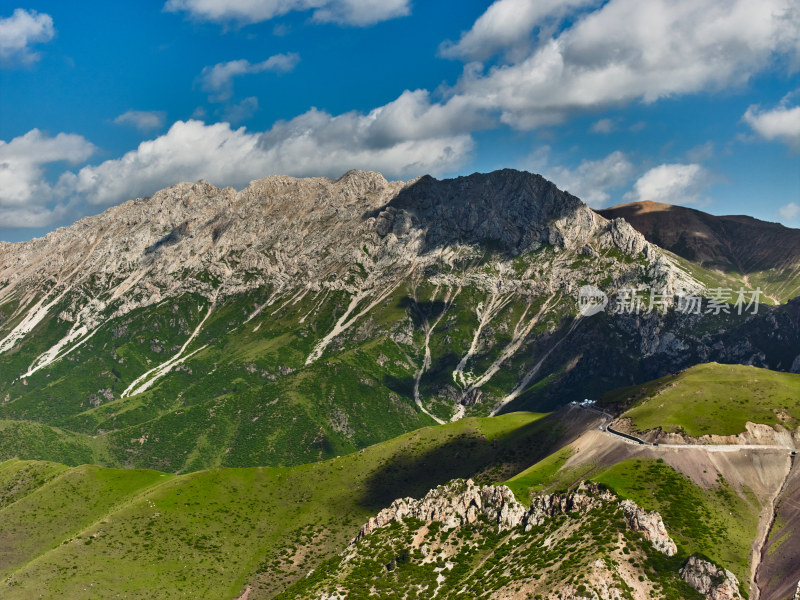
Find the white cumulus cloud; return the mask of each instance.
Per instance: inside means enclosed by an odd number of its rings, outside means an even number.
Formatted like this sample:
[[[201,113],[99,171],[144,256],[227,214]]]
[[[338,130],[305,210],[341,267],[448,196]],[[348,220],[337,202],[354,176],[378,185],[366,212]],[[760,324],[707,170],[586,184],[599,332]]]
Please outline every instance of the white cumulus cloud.
[[[141,131],[147,131],[161,128],[164,124],[166,117],[166,113],[162,111],[144,111],[130,110],[114,118],[114,124],[129,125],[135,127]]]
[[[266,71],[281,72],[287,72],[293,70],[300,60],[299,54],[294,53],[287,53],[274,55],[266,60],[258,63],[251,63],[245,59],[234,60],[205,67],[200,76],[201,85],[203,90],[212,94],[212,101],[225,101],[233,95],[233,79],[241,75],[261,73]]]
[[[746,83],[753,75],[771,64],[776,55],[800,59],[800,13],[793,0],[706,0],[699,2],[692,0],[610,0],[597,9],[576,14],[574,24],[549,38],[540,40],[525,57],[486,70],[477,63],[468,65],[462,78],[452,91],[470,103],[475,109],[499,113],[501,121],[519,129],[529,129],[561,122],[573,114],[636,101],[652,102],[665,97],[728,88]],[[476,24],[476,29],[483,18],[509,4],[510,0],[497,0]]]
[[[398,100],[365,114],[352,112],[336,116],[314,109],[289,121],[276,123],[274,127],[261,136],[258,146],[269,155],[271,168],[275,171],[298,175],[326,174],[331,176],[340,174],[352,168],[377,170],[389,177],[412,177],[423,173],[442,174],[461,166],[473,148],[473,140],[469,134],[463,133],[458,111],[428,102],[427,92],[405,92]]]
[[[764,110],[757,106],[750,106],[745,113],[743,119],[758,135],[767,140],[778,140],[796,150],[800,150],[800,106],[789,107],[785,101],[780,105],[770,110]]]
[[[375,169],[391,177],[449,173],[463,165],[472,152],[474,131],[503,124],[522,131],[561,122],[573,115],[636,102],[655,102],[661,98],[726,89],[747,83],[755,74],[776,63],[789,64],[800,59],[800,13],[794,0],[596,0],[541,1],[497,0],[457,43],[443,46],[440,52],[469,61],[456,85],[442,90],[441,100],[434,101],[427,90],[405,91],[396,100],[367,112],[350,112],[337,115],[314,109],[258,133],[224,123],[208,125],[199,121],[176,122],[167,133],[143,143],[121,157],[65,174],[57,185],[58,192],[78,203],[109,204],[140,195],[146,195],[181,180],[207,179],[218,185],[240,185],[271,173],[336,176],[352,168]],[[267,20],[292,11],[309,11],[313,20],[365,25],[409,13],[410,0],[168,0],[165,10],[184,11],[198,20],[244,24]],[[702,201],[712,178],[702,163],[702,148],[681,159],[685,164],[663,164],[645,172],[625,198],[687,203]],[[633,177],[628,159],[619,152],[599,161],[586,161],[572,169],[552,167],[548,174],[561,185],[595,205],[607,201],[610,191]],[[291,70],[298,56],[286,53],[261,62],[232,61],[206,67],[198,79],[204,90],[221,102],[231,97],[235,77],[271,70]],[[759,134],[772,139],[793,140],[796,109],[784,104],[771,111],[752,106],[744,118]],[[257,109],[257,100],[246,100],[225,110],[233,122]],[[621,124],[600,121],[594,125],[598,133]],[[32,185],[36,177],[26,176],[12,180],[9,195],[20,179]],[[42,173],[41,162],[31,161],[28,172]],[[474,61],[496,57],[493,67]]]
[[[546,168],[543,174],[563,189],[578,197],[590,206],[601,207],[607,202],[610,196],[608,190],[621,187],[629,183],[634,174],[634,167],[625,154],[619,151],[615,151],[602,159],[594,161],[583,160],[577,168],[572,170],[561,166]]]
[[[448,41],[440,45],[440,54],[445,57],[472,60],[485,60],[498,53],[513,54],[530,48],[530,38],[535,27],[544,25],[548,20],[556,20],[562,18],[575,9],[585,5],[597,4],[599,0],[539,0],[535,2],[528,0],[496,0],[474,24],[470,30],[463,33],[459,41],[455,43]]]
[[[181,181],[208,180],[217,185],[244,186],[252,180],[275,174],[336,177],[353,168],[379,171],[391,178],[410,178],[425,173],[440,175],[454,171],[467,162],[475,142],[463,128],[472,129],[484,125],[471,110],[454,101],[444,104],[433,103],[427,90],[405,91],[394,101],[365,113],[355,111],[337,115],[313,109],[290,120],[277,122],[268,131],[252,132],[223,123],[206,124],[198,120],[178,121],[164,134],[147,141],[118,158],[63,173],[55,185],[48,184],[42,166],[55,161],[84,162],[95,148],[80,136],[61,134],[51,139],[36,129],[8,143],[0,142],[0,204],[10,225],[22,226],[26,218],[39,224],[52,221],[55,203],[67,204],[74,213],[88,212],[90,205],[109,205],[148,194]],[[232,108],[243,118],[257,108],[257,100],[250,98]],[[43,207],[40,214],[32,210],[36,206]]]
[[[365,26],[410,14],[410,0],[168,0],[163,8],[167,11],[174,12],[184,11],[197,20],[223,23],[232,22],[240,24],[249,24],[266,21],[294,11],[312,11],[312,20],[319,22],[332,22],[346,25]]]
[[[186,122],[178,121],[164,135],[141,143],[137,149],[128,152],[118,159],[108,160],[96,166],[85,166],[77,174],[67,173],[61,176],[59,185],[93,204],[110,204],[137,197],[149,195],[162,188],[181,181],[195,181],[202,178],[217,183],[239,185],[248,182],[259,168],[263,157],[257,148],[258,135],[246,133],[244,129],[232,130],[226,122],[208,125],[191,120]]]
[[[59,197],[60,192],[48,184],[44,177],[44,169],[46,165],[62,161],[73,164],[78,164],[88,159],[95,150],[94,146],[80,135],[61,133],[51,138],[37,129],[33,129],[24,135],[14,138],[8,142],[0,140],[0,220],[6,227],[23,226],[43,226],[49,224],[54,217],[51,203]]]
[[[0,18],[0,63],[12,63],[16,62],[27,63],[36,61],[39,57],[38,53],[32,50],[32,45],[36,43],[44,43],[49,41],[56,35],[51,15],[34,11],[17,8],[10,17]]]
[[[662,164],[647,171],[636,181],[631,191],[624,196],[627,201],[651,201],[670,204],[689,204],[703,202],[705,190],[711,185],[713,179],[711,175],[705,168],[698,164]]]

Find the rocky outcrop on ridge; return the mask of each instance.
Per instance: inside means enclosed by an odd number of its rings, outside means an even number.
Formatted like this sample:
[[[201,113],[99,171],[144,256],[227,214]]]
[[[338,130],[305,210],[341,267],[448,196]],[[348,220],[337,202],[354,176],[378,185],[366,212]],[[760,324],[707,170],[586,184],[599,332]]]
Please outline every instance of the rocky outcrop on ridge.
[[[680,572],[682,578],[693,588],[711,600],[741,600],[742,596],[739,591],[739,582],[733,573],[697,556],[693,555],[688,560]]]
[[[395,521],[401,521],[405,518],[413,518],[428,522],[436,521],[442,523],[443,528],[450,529],[461,527],[475,523],[483,515],[501,531],[519,527],[525,520],[527,511],[515,498],[510,489],[505,486],[476,486],[470,478],[465,482],[457,480],[431,490],[420,500],[409,498],[396,499],[388,508],[382,510],[363,525],[354,542]]]
[[[470,479],[465,481],[456,480],[432,490],[419,500],[408,498],[398,499],[367,522],[353,541],[355,543],[390,523],[410,518],[426,522],[440,522],[443,529],[453,529],[473,524],[483,516],[500,532],[522,527],[526,532],[554,517],[576,512],[585,513],[601,505],[621,508],[629,529],[641,533],[659,552],[672,557],[677,551],[677,547],[667,532],[660,515],[655,511],[647,512],[630,500],[619,501],[617,497],[609,491],[594,484],[581,484],[574,493],[536,496],[528,510],[516,500],[512,491],[506,486],[478,486]]]
[[[626,522],[631,530],[642,533],[643,537],[652,543],[654,547],[662,553],[668,556],[674,556],[677,551],[676,545],[667,532],[660,515],[655,511],[648,512],[644,510],[631,500],[623,500],[619,505],[625,515]]]

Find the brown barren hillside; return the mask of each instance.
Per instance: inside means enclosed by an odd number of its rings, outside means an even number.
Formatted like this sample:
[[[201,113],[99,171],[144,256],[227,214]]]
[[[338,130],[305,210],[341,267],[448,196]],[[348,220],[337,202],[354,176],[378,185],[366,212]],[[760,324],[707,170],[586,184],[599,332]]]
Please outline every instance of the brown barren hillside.
[[[608,219],[623,218],[653,243],[703,267],[740,275],[746,281],[763,289],[783,301],[800,295],[800,230],[746,216],[716,216],[691,208],[647,201],[642,201],[597,211]]]

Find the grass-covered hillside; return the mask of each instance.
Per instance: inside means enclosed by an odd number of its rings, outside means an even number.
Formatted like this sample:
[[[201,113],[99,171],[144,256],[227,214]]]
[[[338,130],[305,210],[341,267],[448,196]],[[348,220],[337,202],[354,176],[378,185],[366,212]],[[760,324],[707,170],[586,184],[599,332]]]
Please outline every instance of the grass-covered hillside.
[[[742,585],[743,595],[753,584],[760,590],[762,598],[783,599],[782,588],[795,590],[800,574],[796,559],[796,545],[788,543],[797,528],[795,514],[798,474],[792,438],[786,431],[768,435],[764,429],[754,430],[740,451],[731,439],[701,438],[705,435],[733,436],[745,432],[748,422],[796,432],[800,419],[800,376],[739,365],[702,364],[643,385],[625,388],[606,394],[601,401],[606,409],[622,412],[614,427],[629,428],[650,441],[667,443],[636,444],[605,431],[588,431],[579,439],[511,478],[507,484],[521,501],[528,501],[531,496],[569,490],[585,480],[599,483],[648,510],[658,511],[678,548],[677,556],[686,561],[692,555],[704,556],[734,573]],[[680,433],[700,440],[660,437],[664,434]]]
[[[571,440],[584,425],[575,424],[576,417],[517,413],[489,419],[468,418],[449,425],[426,428],[336,459],[290,468],[215,469],[177,476],[148,470],[123,470],[86,466],[71,468],[53,463],[12,460],[0,465],[0,596],[6,599],[39,597],[86,598],[233,598],[251,585],[250,599],[269,598],[339,551],[355,536],[364,521],[399,496],[423,496],[430,488],[456,477],[473,477],[485,483],[501,481],[547,455],[551,449]]]
[[[749,487],[747,478],[770,480],[768,470],[785,457],[757,457],[749,471],[744,459],[717,464],[713,456],[681,458],[674,450],[628,445],[598,430],[599,417],[576,407],[556,414],[513,413],[491,418],[467,418],[452,424],[428,427],[335,459],[293,467],[223,468],[176,475],[146,470],[121,470],[90,466],[68,467],[56,463],[14,460],[0,464],[0,573],[3,598],[57,597],[82,598],[236,598],[247,589],[249,600],[273,598],[317,598],[320,591],[341,587],[355,599],[373,586],[387,597],[422,597],[435,588],[443,598],[489,597],[501,590],[514,598],[548,598],[549,589],[578,594],[610,585],[624,591],[623,598],[696,598],[678,574],[689,557],[697,554],[735,573],[746,592],[752,558],[750,551],[769,490]],[[576,513],[571,510],[528,531],[499,532],[483,525],[449,533],[434,523],[409,522],[383,529],[360,541],[354,557],[348,545],[365,522],[398,497],[420,498],[437,485],[469,476],[479,484],[507,483],[520,503],[527,506],[535,495],[573,492],[582,481],[595,482],[649,511],[657,510],[678,550],[672,558],[655,551],[648,541],[624,524],[613,505]],[[614,453],[591,440],[606,438],[623,449]]]
[[[706,487],[699,486],[684,474],[656,459],[629,459],[592,475],[593,480],[606,486],[622,497],[633,500],[647,510],[655,510],[659,512],[678,547],[678,556],[686,560],[690,555],[699,553],[732,571],[745,586],[749,576],[751,544],[758,534],[758,520],[762,506],[752,491],[720,476],[713,486]],[[726,539],[726,544],[720,544],[719,539]]]
[[[0,419],[42,424],[64,433],[70,444],[84,446],[80,457],[59,459],[70,464],[97,462],[104,465],[149,468],[178,473],[213,467],[288,466],[345,454],[440,420],[448,421],[457,410],[483,416],[511,393],[516,395],[505,410],[551,410],[558,405],[683,368],[701,359],[701,350],[659,351],[643,361],[638,348],[661,343],[650,333],[661,328],[689,340],[700,327],[710,346],[720,335],[724,348],[746,339],[755,347],[766,337],[764,323],[789,331],[787,307],[774,308],[775,315],[758,319],[704,318],[699,323],[672,313],[635,319],[604,314],[574,323],[574,300],[564,295],[489,294],[471,287],[439,287],[426,283],[407,282],[395,289],[331,341],[318,361],[306,362],[318,343],[341,318],[350,298],[341,292],[279,294],[268,288],[219,300],[215,306],[200,296],[189,295],[135,311],[99,326],[91,338],[68,354],[24,378],[18,378],[71,327],[54,313],[41,321],[26,340],[0,356]],[[0,458],[56,459],[39,445],[22,443],[44,430],[36,428],[9,449],[0,444]],[[764,348],[768,363],[789,364],[797,351],[790,337]],[[537,260],[560,260],[551,250],[543,250],[535,256],[519,257],[521,269],[537,269]],[[161,373],[158,368],[180,354],[183,358]],[[130,388],[137,379],[152,370],[151,377]],[[203,323],[194,340],[189,337]]]
[[[1,597],[138,598],[236,598],[245,591],[249,600],[276,598],[314,598],[337,589],[356,599],[375,589],[383,597],[424,598],[435,589],[440,598],[550,598],[553,590],[578,598],[614,586],[626,598],[699,599],[679,573],[691,556],[699,556],[736,575],[746,598],[754,565],[753,540],[769,540],[760,571],[792,578],[800,572],[778,560],[789,546],[778,542],[788,529],[783,521],[775,522],[774,535],[766,535],[773,498],[778,497],[790,465],[786,449],[717,453],[701,448],[678,449],[630,444],[597,428],[601,420],[598,414],[575,407],[552,414],[512,413],[490,418],[466,418],[454,423],[424,428],[337,458],[293,467],[220,468],[177,475],[145,470],[125,470],[14,460],[0,464]],[[592,482],[647,511],[657,511],[678,552],[666,557],[624,521],[615,504],[576,512],[570,509],[531,529],[500,532],[480,522],[458,531],[412,520],[380,529],[350,547],[362,524],[400,497],[420,498],[437,485],[470,476],[480,484],[505,483],[525,507],[537,496],[572,493],[583,482]],[[697,382],[720,369],[718,364],[692,370]],[[776,373],[775,387],[758,384],[765,393],[792,379]],[[635,403],[641,400],[625,389],[612,397]],[[745,369],[764,383],[769,377],[760,370]]]
[[[735,435],[745,431],[747,422],[783,427],[792,430],[800,426],[800,375],[773,371],[747,366],[710,363],[695,366],[686,370],[640,386],[626,388],[606,394],[603,399],[603,404],[631,407],[621,415],[630,419],[632,427],[639,432],[660,428],[666,432],[680,432],[692,436],[711,434],[724,435]]]
[[[757,534],[758,521],[763,501],[739,481],[728,481],[722,474],[714,472],[712,467],[706,467],[707,472],[712,473],[710,485],[702,485],[656,456],[621,458],[620,462],[597,460],[567,464],[567,457],[575,455],[574,447],[568,446],[512,478],[506,483],[523,503],[529,501],[531,496],[571,489],[585,479],[601,483],[623,498],[632,500],[647,510],[657,510],[678,547],[678,555],[685,561],[690,555],[698,553],[706,556],[734,572],[741,581],[747,582],[750,562],[750,547]],[[728,543],[720,544],[719,539],[726,539]]]

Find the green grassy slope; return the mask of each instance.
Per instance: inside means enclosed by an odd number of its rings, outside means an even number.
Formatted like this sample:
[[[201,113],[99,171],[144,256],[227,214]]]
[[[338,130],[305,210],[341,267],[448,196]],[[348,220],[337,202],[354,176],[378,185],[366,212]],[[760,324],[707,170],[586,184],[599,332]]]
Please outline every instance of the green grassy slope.
[[[731,570],[743,583],[749,580],[751,544],[757,534],[759,516],[767,497],[760,497],[732,472],[728,472],[729,481],[719,472],[710,471],[708,484],[699,485],[659,458],[655,448],[649,458],[629,457],[638,450],[619,448],[604,455],[588,453],[584,460],[573,445],[569,445],[509,479],[506,483],[523,503],[533,495],[566,490],[587,479],[606,485],[621,497],[631,499],[647,510],[658,510],[677,544],[681,558],[698,553]],[[631,419],[633,429],[640,432],[657,429],[697,436],[707,434],[734,435],[745,431],[747,421],[795,430],[800,422],[800,375],[777,372],[747,366],[710,363],[696,366],[676,374],[641,385],[625,388],[606,394],[601,402],[608,408],[628,409],[621,415]],[[739,469],[745,478],[747,456],[742,454]],[[756,463],[755,470],[771,468],[765,463]],[[707,469],[714,469],[714,461],[709,461]]]
[[[587,479],[604,485],[622,498],[632,500],[645,509],[659,511],[669,533],[678,546],[678,556],[682,564],[691,554],[699,553],[734,572],[742,583],[748,581],[751,541],[755,539],[761,505],[752,492],[744,486],[739,492],[720,475],[713,486],[703,488],[693,483],[689,478],[657,459],[643,458],[629,458],[611,465],[587,464],[567,468],[564,464],[573,451],[571,447],[566,447],[505,482],[523,504],[530,501],[530,496],[566,490]],[[720,539],[726,539],[726,544],[720,544]]]
[[[417,409],[405,388],[416,367],[406,351],[386,336],[367,339],[363,334],[353,348],[341,348],[309,368],[303,363],[318,339],[331,328],[347,299],[331,294],[310,294],[300,299],[282,298],[245,325],[248,316],[266,302],[272,290],[262,289],[220,302],[187,353],[206,347],[143,393],[122,399],[122,394],[135,377],[173,356],[209,309],[207,301],[191,295],[135,311],[102,326],[88,342],[63,359],[23,380],[0,378],[0,392],[6,395],[0,406],[0,418],[38,421],[65,431],[89,435],[81,439],[109,450],[101,455],[67,463],[95,462],[108,466],[148,467],[176,473],[218,466],[293,465],[345,454],[434,422]],[[0,369],[5,375],[21,371],[64,333],[64,325],[49,317],[35,329],[36,344],[22,344],[17,351],[0,356]],[[0,458],[18,455],[27,458],[50,459],[36,443],[26,447],[20,442],[7,454],[0,444]],[[402,297],[394,297],[374,315],[393,325],[398,315],[405,315],[405,309],[396,307]],[[302,318],[313,312],[313,316],[303,325]]]
[[[2,539],[0,555],[0,570],[8,573],[42,554],[53,550],[65,540],[71,539],[84,529],[98,522],[122,503],[130,501],[140,492],[172,477],[153,471],[117,470],[91,466],[82,466],[64,471],[28,494],[0,510],[0,535]]]
[[[690,554],[699,553],[732,571],[742,583],[749,579],[749,555],[752,542],[756,536],[761,505],[749,490],[738,493],[720,476],[715,486],[705,489],[693,484],[689,478],[661,462],[651,459],[631,459],[619,463],[592,477],[594,481],[606,485],[621,497],[631,499],[647,510],[655,510],[660,513],[668,530],[678,546],[680,556],[685,560]],[[723,538],[727,543],[720,543]]]
[[[630,418],[636,431],[645,431],[659,427],[668,432],[683,432],[693,437],[708,434],[735,435],[745,431],[747,421],[773,426],[778,425],[794,430],[800,423],[800,375],[771,371],[747,366],[711,363],[696,366],[679,373],[642,385],[615,391],[603,396],[604,405],[631,406],[622,416]]]
[[[41,477],[43,484],[19,494],[17,501],[0,509],[0,528],[5,536],[1,566],[3,598],[30,598],[34,590],[49,597],[98,598],[122,596],[129,598],[234,598],[248,581],[254,588],[251,598],[270,597],[349,542],[366,519],[397,497],[423,494],[432,487],[455,477],[476,477],[480,481],[500,481],[547,455],[569,433],[558,417],[521,413],[489,419],[467,419],[449,425],[426,428],[336,459],[290,468],[217,469],[176,476],[153,472],[80,467]],[[0,484],[18,479],[11,475],[41,464],[14,461],[0,466]],[[44,462],[43,472],[53,469]]]
[[[59,474],[68,469],[66,465],[41,461],[22,461],[18,459],[11,459],[0,464],[0,508],[4,507],[17,501],[40,487]]]
[[[528,503],[532,495],[552,493],[559,491],[564,491],[580,479],[585,472],[564,468],[564,464],[576,452],[572,446],[566,446],[514,476],[505,482],[521,503]],[[585,468],[586,473],[592,469],[593,464]]]
[[[759,303],[767,305],[774,305],[778,303],[784,303],[797,296],[797,292],[800,291],[800,283],[796,278],[783,276],[773,271],[767,271],[750,274],[745,279],[740,273],[726,272],[704,268],[697,264],[670,252],[669,254],[674,262],[708,289],[730,289],[734,291],[733,299],[735,300],[735,294],[741,289],[748,291],[747,299],[753,291],[760,288]]]
[[[71,466],[86,464],[110,465],[114,463],[107,451],[105,438],[101,436],[95,437],[84,434],[75,433],[58,428],[27,421],[16,421],[0,420],[0,460],[19,458],[59,462]]]
[[[341,457],[300,466],[279,468],[213,469],[176,476],[152,471],[128,471],[85,466],[71,469],[58,464],[15,460],[0,464],[0,530],[3,534],[0,556],[0,594],[4,598],[29,598],[35,592],[50,597],[88,598],[234,598],[250,585],[251,600],[276,596],[301,597],[323,578],[340,573],[336,557],[368,518],[400,496],[420,497],[433,487],[458,477],[473,477],[480,483],[505,482],[525,504],[531,494],[567,489],[588,478],[649,510],[659,511],[680,552],[670,560],[654,555],[629,535],[613,560],[631,561],[668,598],[691,597],[674,574],[689,555],[699,553],[732,571],[746,583],[750,542],[754,538],[761,505],[747,488],[738,489],[721,477],[704,489],[671,467],[653,459],[623,459],[613,464],[565,468],[575,449],[567,443],[588,426],[573,423],[587,412],[575,409],[566,414],[548,415],[513,413],[494,418],[470,418],[442,426],[427,427]],[[604,556],[619,527],[613,514],[596,513],[574,531],[569,521],[554,523],[554,531],[534,531],[536,540],[558,533],[573,550],[574,559],[554,570],[561,558],[529,552],[529,539],[487,536],[477,554],[469,550],[452,576],[453,591],[467,585],[476,593],[523,584],[531,569],[541,569],[544,587],[548,581],[579,584],[580,577],[555,578],[564,568],[577,569]],[[389,591],[399,581],[429,580],[436,575],[427,566],[400,572],[387,579],[376,570],[372,554],[350,574],[365,580],[379,576]],[[392,551],[412,530],[376,542],[375,558]],[[511,564],[526,567],[513,577],[504,570]],[[308,572],[319,567],[314,579],[299,583]]]

